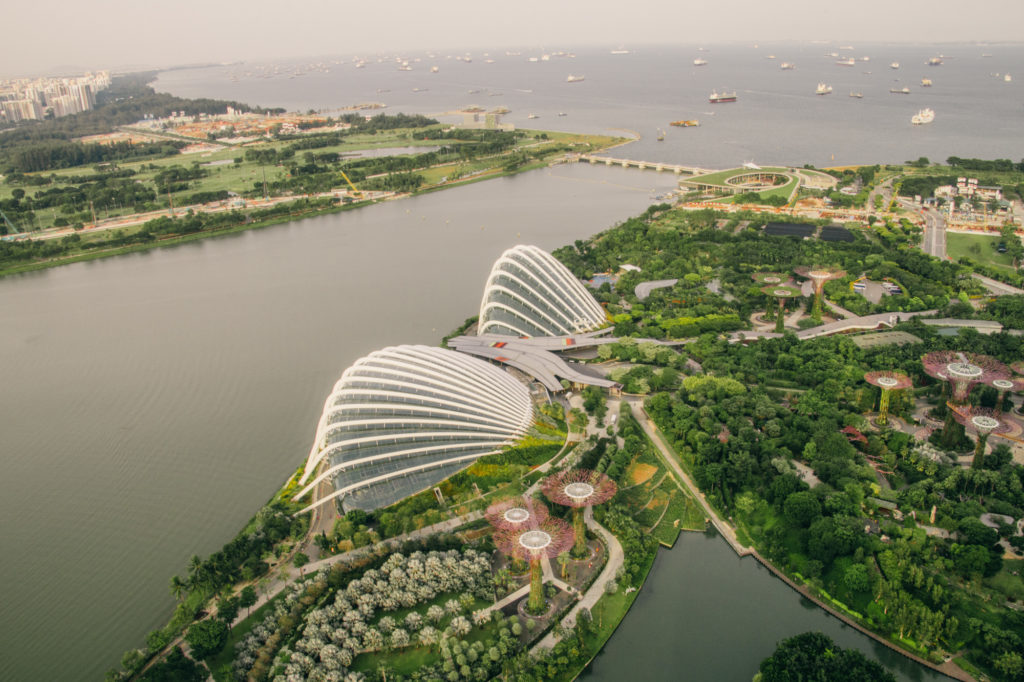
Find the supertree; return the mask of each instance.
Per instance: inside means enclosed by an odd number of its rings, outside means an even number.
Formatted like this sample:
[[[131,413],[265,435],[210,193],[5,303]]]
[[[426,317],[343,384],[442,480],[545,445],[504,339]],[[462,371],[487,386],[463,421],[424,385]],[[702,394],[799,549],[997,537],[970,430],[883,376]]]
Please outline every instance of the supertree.
[[[1002,378],[992,380],[989,385],[999,391],[999,395],[996,406],[996,411],[1001,412],[1005,398],[1010,392],[1014,392],[1024,390],[1024,378],[1018,377]]]
[[[762,287],[769,285],[780,285],[785,283],[789,279],[785,274],[774,272],[759,272],[750,274],[753,280]],[[773,319],[773,312],[770,307],[766,312],[765,319],[769,321]]]
[[[784,315],[785,301],[788,299],[799,297],[801,294],[800,290],[794,287],[786,285],[767,285],[760,290],[767,295],[777,298],[779,310],[777,315],[775,331],[780,334],[784,332],[785,313]]]
[[[912,386],[911,379],[903,373],[892,371],[875,371],[865,374],[865,381],[881,389],[878,424],[883,425],[887,423],[888,408],[891,391],[906,389]]]
[[[921,357],[925,372],[934,378],[948,382],[951,388],[950,399],[953,405],[962,405],[966,403],[973,386],[979,383],[991,383],[998,379],[1006,379],[1010,372],[1004,364],[989,356],[951,351],[934,351]]]
[[[554,558],[572,546],[572,530],[567,523],[557,518],[547,517],[532,527],[522,524],[517,528],[498,529],[494,535],[495,544],[505,554],[516,559],[529,561],[530,570],[530,589],[527,607],[530,613],[539,614],[544,610],[544,602],[542,580],[541,560]]]
[[[564,470],[544,480],[541,485],[544,494],[551,502],[573,508],[573,528],[575,536],[575,543],[572,553],[577,559],[587,556],[583,511],[585,507],[606,502],[614,496],[617,490],[615,482],[605,474],[585,469]]]
[[[815,269],[805,267],[801,267],[794,270],[798,275],[812,280],[814,285],[814,300],[812,310],[812,319],[817,322],[821,321],[823,291],[824,284],[828,281],[844,277],[847,274],[842,270],[832,270],[823,268]]]
[[[488,507],[485,513],[485,518],[496,530],[515,530],[521,528],[530,528],[536,526],[549,516],[544,505],[530,498],[515,497],[493,503]]]
[[[1011,428],[1010,424],[1001,418],[1001,414],[988,408],[970,407],[966,407],[950,411],[954,413],[956,420],[966,428],[975,432],[977,443],[971,466],[979,469],[983,459],[988,436],[994,433],[999,434],[1008,432]]]

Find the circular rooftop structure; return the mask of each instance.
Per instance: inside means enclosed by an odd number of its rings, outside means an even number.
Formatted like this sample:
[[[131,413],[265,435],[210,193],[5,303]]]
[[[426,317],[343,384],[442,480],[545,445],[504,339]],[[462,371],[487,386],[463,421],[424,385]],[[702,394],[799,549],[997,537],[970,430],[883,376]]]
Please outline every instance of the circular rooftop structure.
[[[608,320],[604,310],[571,272],[551,255],[536,246],[519,245],[505,251],[493,266],[485,286],[479,314],[478,332],[520,337],[567,336],[597,329],[607,324]]]
[[[305,486],[296,499],[302,499],[324,480],[333,480],[334,492],[318,499],[311,507],[341,496],[345,507],[369,510],[384,507],[439,482],[483,456],[497,452],[521,438],[533,423],[533,408],[527,387],[497,367],[468,355],[435,347],[407,345],[385,348],[360,359],[344,372],[326,401],[301,481]]]

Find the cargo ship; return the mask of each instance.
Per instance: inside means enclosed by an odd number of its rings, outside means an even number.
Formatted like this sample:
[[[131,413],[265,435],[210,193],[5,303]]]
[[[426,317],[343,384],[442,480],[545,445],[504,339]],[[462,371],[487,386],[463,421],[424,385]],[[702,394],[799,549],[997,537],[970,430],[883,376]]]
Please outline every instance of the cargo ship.
[[[585,80],[585,77],[581,75],[579,76],[574,75],[570,74],[567,78],[567,82],[570,83],[580,82]]]
[[[697,58],[693,60],[693,65],[696,66],[703,66],[708,64],[707,60],[705,60],[701,58]]]
[[[793,70],[795,67],[794,63],[788,62],[784,62],[779,66],[783,70]]]
[[[699,126],[699,120],[678,120],[670,122],[670,126],[683,127],[694,127]]]
[[[938,66],[943,64],[943,60],[942,57],[932,57],[927,61],[927,65],[932,66]]]
[[[833,89],[830,85],[823,83],[819,82],[817,86],[815,94],[818,95],[826,95],[832,93]]]
[[[730,93],[723,91],[721,94],[714,90],[709,97],[709,103],[724,103],[737,101],[737,96],[735,92]]]
[[[933,83],[931,79],[927,78],[922,78],[921,81],[921,86],[924,87],[931,87]]]
[[[934,119],[935,113],[931,108],[924,108],[911,118],[912,124],[919,125],[931,123]]]
[[[835,62],[837,65],[844,66],[854,66],[855,62],[854,58],[850,57],[852,58],[847,58],[839,60]]]
[[[891,88],[889,92],[892,94],[910,94],[910,89],[906,87],[896,89],[898,88]]]

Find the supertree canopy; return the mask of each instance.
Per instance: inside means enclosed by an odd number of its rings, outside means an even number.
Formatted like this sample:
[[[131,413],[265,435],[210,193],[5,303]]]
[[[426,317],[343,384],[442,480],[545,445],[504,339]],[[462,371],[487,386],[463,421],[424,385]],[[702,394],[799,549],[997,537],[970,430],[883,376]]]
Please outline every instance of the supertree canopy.
[[[500,529],[495,532],[494,541],[499,550],[511,557],[530,562],[530,592],[528,602],[528,610],[532,613],[541,613],[544,609],[541,562],[543,558],[551,559],[571,548],[573,540],[571,528],[567,523],[557,518],[548,517],[533,526],[525,525],[521,527]]]
[[[784,316],[785,300],[801,296],[801,291],[795,287],[786,285],[774,284],[770,284],[761,288],[762,293],[778,299],[778,304],[779,308],[777,316],[775,332],[781,334],[784,330]]]
[[[951,389],[951,401],[955,406],[966,403],[972,387],[979,383],[991,383],[998,379],[1007,379],[1009,371],[1005,365],[994,358],[984,355],[951,351],[934,351],[923,356],[922,361],[925,372],[934,378],[949,382]]]
[[[976,407],[966,407],[953,411],[955,419],[967,429],[975,432],[977,441],[974,457],[972,461],[972,468],[980,467],[984,454],[988,435],[1005,433],[1012,429],[1010,423],[1003,419],[1001,413],[991,409]]]
[[[605,474],[585,469],[564,470],[544,480],[541,485],[544,495],[554,503],[573,508],[573,528],[575,536],[575,543],[572,554],[578,558],[586,556],[586,536],[583,518],[583,509],[588,506],[604,503],[613,497],[618,489],[615,482]]]
[[[485,513],[485,517],[492,526],[499,530],[514,530],[535,527],[544,521],[548,516],[547,510],[543,505],[532,499],[528,498],[516,497],[497,502],[489,506]]]
[[[828,281],[841,278],[845,276],[846,272],[842,270],[835,270],[824,268],[817,268],[799,267],[794,270],[798,275],[812,280],[814,285],[814,301],[812,311],[812,318],[816,321],[821,321],[822,297],[824,284]]]
[[[992,380],[989,385],[996,389],[999,393],[998,400],[996,406],[996,411],[1002,411],[1003,402],[1008,393],[1024,390],[1024,378],[1020,377],[1012,377],[1010,378],[1000,378]]]
[[[788,276],[784,274],[775,272],[758,272],[751,275],[752,279],[759,284],[764,285],[783,284],[789,280]]]
[[[865,381],[881,389],[878,423],[884,425],[887,421],[889,398],[892,391],[906,389],[912,386],[911,379],[903,373],[892,371],[875,371],[865,374]]]

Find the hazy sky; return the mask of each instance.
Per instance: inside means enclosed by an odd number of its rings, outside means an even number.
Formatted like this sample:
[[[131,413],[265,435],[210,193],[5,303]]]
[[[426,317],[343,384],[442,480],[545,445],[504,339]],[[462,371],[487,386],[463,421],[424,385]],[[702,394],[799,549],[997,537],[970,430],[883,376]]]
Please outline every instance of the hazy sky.
[[[231,61],[421,49],[495,49],[513,46],[575,49],[585,46],[636,46],[649,43],[702,44],[731,41],[815,40],[891,42],[1019,41],[1024,20],[1024,0],[653,0],[433,0],[253,0],[226,2],[222,0],[29,0],[9,3],[3,14],[4,36],[0,43],[0,74],[7,76],[93,68],[119,69],[214,61]]]

